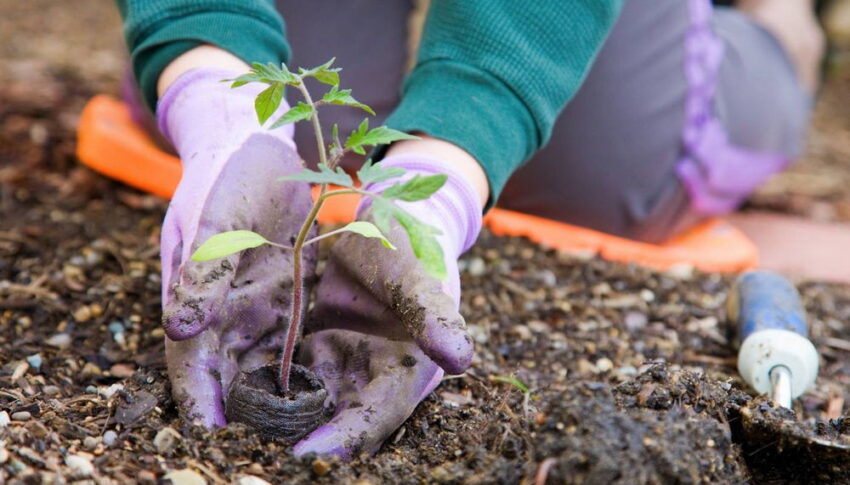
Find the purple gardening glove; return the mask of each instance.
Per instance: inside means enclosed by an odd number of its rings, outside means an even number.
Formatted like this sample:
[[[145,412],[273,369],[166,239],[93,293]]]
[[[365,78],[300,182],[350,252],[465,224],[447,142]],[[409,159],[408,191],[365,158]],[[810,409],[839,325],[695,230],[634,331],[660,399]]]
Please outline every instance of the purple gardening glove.
[[[345,233],[334,245],[317,291],[315,307],[311,314],[301,349],[300,362],[322,378],[336,407],[335,416],[295,446],[296,455],[314,452],[339,456],[345,460],[376,451],[383,441],[408,418],[418,404],[439,384],[444,372],[462,373],[472,361],[473,344],[467,334],[464,320],[458,312],[460,293],[457,257],[474,243],[480,230],[482,213],[475,191],[463,178],[438,160],[421,155],[405,154],[384,159],[382,165],[405,168],[408,178],[416,174],[429,175],[442,173],[448,175],[447,183],[428,200],[398,204],[416,218],[443,231],[438,239],[443,249],[448,281],[440,281],[427,274],[412,252],[405,231],[397,224],[388,236],[398,250],[387,249],[378,240]],[[365,187],[367,191],[378,192],[398,179]],[[367,201],[358,212],[360,220],[371,220]]]
[[[263,86],[249,85],[234,90],[221,80],[235,78],[237,73],[197,68],[178,78],[161,99],[156,113],[161,131],[173,144],[182,159],[183,175],[166,214],[161,239],[163,322],[166,333],[166,358],[174,395],[184,415],[207,426],[224,425],[223,393],[239,370],[250,370],[268,363],[280,350],[288,322],[291,279],[291,252],[265,246],[201,264],[189,259],[197,247],[214,234],[237,229],[253,230],[273,241],[287,244],[297,233],[312,204],[308,183],[279,183],[276,178],[299,171],[303,168],[292,141],[292,124],[273,130],[261,129],[254,112],[254,99]],[[305,275],[311,275],[315,264],[315,251],[305,252]],[[284,101],[281,112],[288,109]]]

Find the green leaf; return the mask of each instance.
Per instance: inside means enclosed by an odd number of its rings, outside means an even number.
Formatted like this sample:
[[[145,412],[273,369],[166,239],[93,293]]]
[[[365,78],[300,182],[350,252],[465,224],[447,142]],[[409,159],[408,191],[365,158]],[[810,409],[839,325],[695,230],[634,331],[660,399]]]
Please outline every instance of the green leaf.
[[[340,68],[330,68],[336,58],[332,58],[331,60],[320,66],[310,69],[299,68],[299,73],[302,78],[307,77],[312,77],[322,83],[334,86],[339,85],[339,74]]]
[[[319,172],[305,168],[300,172],[278,178],[281,181],[305,181],[319,184],[324,183],[328,183],[346,187],[353,187],[354,183],[350,176],[340,167],[336,167],[334,172],[324,164],[319,164]]]
[[[391,143],[399,140],[418,139],[418,137],[382,126],[369,130],[368,127],[368,119],[364,119],[358,127],[349,136],[345,143],[345,147],[351,149],[357,154],[365,155],[365,146],[373,146]]]
[[[260,125],[263,125],[279,107],[283,98],[284,84],[280,83],[274,83],[258,95],[255,100],[255,109]]]
[[[407,212],[383,198],[375,198],[373,202],[373,209],[372,214],[376,224],[383,233],[388,233],[392,230],[388,219],[393,218],[400,224],[407,234],[410,244],[415,256],[421,263],[428,274],[440,280],[444,280],[448,277],[443,256],[443,250],[435,236],[441,234],[439,230],[418,220]]]
[[[511,376],[490,376],[490,380],[503,383],[510,384],[516,387],[524,393],[529,393],[529,388],[525,384],[515,377]]]
[[[357,173],[357,177],[363,185],[383,181],[402,176],[406,172],[402,167],[384,167],[380,164],[374,164],[371,159],[368,159]]]
[[[361,103],[351,96],[351,89],[338,90],[338,86],[333,86],[330,91],[324,94],[322,101],[330,104],[339,105],[350,106],[362,109],[363,110],[374,116],[375,114],[371,107]]]
[[[251,71],[232,80],[231,88],[236,88],[252,82],[259,82],[267,84],[284,83],[282,84],[298,85],[300,81],[297,76],[291,73],[283,64],[279,67],[272,63],[264,65],[260,63],[253,63]]]
[[[291,108],[274,123],[269,129],[274,129],[288,123],[292,123],[308,119],[312,117],[315,111],[314,107],[303,102],[299,101],[297,106]]]
[[[394,250],[397,249],[381,232],[375,225],[369,222],[361,221],[355,221],[345,226],[340,230],[354,232],[368,238],[377,238],[381,240],[382,244],[386,247]]]
[[[368,127],[368,119],[364,119],[358,127],[349,136],[345,143],[345,147],[351,149],[357,154],[365,155],[365,146],[373,146],[391,143],[399,140],[414,139],[418,139],[418,137],[382,126],[369,130]]]
[[[257,247],[270,242],[259,234],[246,230],[236,230],[220,233],[212,236],[197,248],[190,258],[194,261],[199,262],[225,257],[243,250]]]
[[[289,84],[296,85],[300,83],[299,78],[289,71],[285,64],[281,64],[280,67],[270,62],[264,65],[256,62],[252,64],[253,71],[260,77],[263,82],[281,82],[285,84]]]
[[[397,183],[384,190],[381,195],[386,198],[391,199],[397,199],[409,202],[426,199],[442,187],[445,183],[447,179],[446,175],[442,174],[423,176],[417,174],[409,180],[403,183]]]

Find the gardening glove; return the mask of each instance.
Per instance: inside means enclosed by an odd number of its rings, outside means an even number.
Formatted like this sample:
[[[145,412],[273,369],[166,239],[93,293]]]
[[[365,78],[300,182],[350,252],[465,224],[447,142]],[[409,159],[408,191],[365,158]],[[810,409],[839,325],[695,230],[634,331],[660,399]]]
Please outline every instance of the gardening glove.
[[[261,129],[254,111],[254,99],[263,86],[248,85],[234,90],[221,80],[237,77],[234,72],[196,68],[177,79],[160,100],[156,114],[161,132],[172,142],[181,159],[184,172],[164,219],[161,240],[163,323],[166,334],[166,359],[174,396],[186,418],[197,419],[207,427],[225,425],[223,397],[238,370],[250,370],[268,363],[281,349],[289,317],[292,253],[268,245],[203,263],[189,259],[198,246],[217,233],[239,229],[254,230],[274,242],[290,245],[312,205],[309,184],[296,182],[280,183],[277,178],[303,169],[292,140],[293,128],[291,124],[272,130]],[[311,275],[315,265],[315,250],[304,251],[305,275]],[[280,113],[288,109],[284,101]]]
[[[448,279],[441,281],[428,274],[413,253],[404,230],[397,223],[386,237],[398,248],[395,252],[378,241],[347,232],[334,244],[316,293],[316,301],[301,348],[301,363],[323,379],[335,408],[333,418],[295,446],[296,455],[313,452],[338,456],[344,460],[376,451],[384,440],[408,418],[415,408],[439,383],[445,371],[455,374],[463,372],[472,360],[473,344],[466,332],[465,321],[459,313],[460,289],[457,258],[474,243],[481,228],[482,209],[474,190],[463,178],[440,161],[420,155],[403,154],[385,159],[382,165],[406,169],[406,176],[448,174],[447,183],[427,200],[397,203],[419,220],[443,232],[437,238],[443,250]],[[358,211],[360,220],[372,221],[368,199]],[[399,179],[364,187],[369,192],[379,192]]]

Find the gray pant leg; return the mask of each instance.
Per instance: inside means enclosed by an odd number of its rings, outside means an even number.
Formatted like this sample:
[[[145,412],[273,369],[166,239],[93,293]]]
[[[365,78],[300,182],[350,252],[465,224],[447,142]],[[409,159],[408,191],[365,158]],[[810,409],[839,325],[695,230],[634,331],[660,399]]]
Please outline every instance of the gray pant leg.
[[[700,220],[690,209],[689,199],[674,170],[682,154],[682,136],[688,87],[684,74],[684,39],[691,22],[687,0],[628,0],[618,21],[580,91],[567,106],[555,126],[551,142],[513,176],[499,201],[499,206],[648,242],[660,242]],[[801,93],[790,88],[796,85],[794,73],[788,70],[784,54],[772,38],[737,12],[714,16],[715,30],[726,42],[726,55],[721,65],[716,96],[717,114],[726,125],[732,141],[741,147],[797,154],[804,133],[806,110],[801,110]]]
[[[408,20],[413,8],[412,0],[277,0],[276,5],[286,24],[287,35],[293,54],[290,64],[293,68],[317,66],[335,57],[337,66],[343,68],[341,74],[341,88],[352,89],[352,95],[375,110],[377,116],[369,120],[371,126],[379,126],[398,103],[407,60]],[[323,125],[329,127],[334,123],[339,123],[341,136],[345,136],[356,128],[367,114],[359,110],[346,107],[324,107],[321,116]],[[317,148],[311,127],[299,123],[296,127],[295,140],[302,158],[311,164],[318,160]],[[341,163],[347,168],[356,168],[362,161],[361,157],[353,155]],[[320,93],[328,87],[317,83],[309,83],[309,87]],[[298,96],[291,89],[286,95],[291,103]]]

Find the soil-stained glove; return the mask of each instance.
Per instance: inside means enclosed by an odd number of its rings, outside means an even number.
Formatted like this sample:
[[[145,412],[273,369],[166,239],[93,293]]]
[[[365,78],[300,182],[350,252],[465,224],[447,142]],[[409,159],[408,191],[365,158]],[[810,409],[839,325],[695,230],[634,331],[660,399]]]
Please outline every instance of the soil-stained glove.
[[[405,232],[398,224],[387,236],[398,249],[392,252],[376,240],[346,233],[334,245],[317,290],[316,301],[301,348],[300,361],[323,379],[337,411],[334,417],[295,446],[297,455],[313,452],[340,456],[343,460],[376,451],[384,440],[408,418],[418,404],[439,384],[444,372],[461,373],[472,360],[473,344],[466,332],[465,321],[459,313],[460,288],[457,258],[475,242],[481,227],[481,208],[474,189],[443,162],[420,155],[403,154],[385,159],[382,165],[405,168],[406,176],[448,174],[447,183],[429,199],[398,204],[421,221],[443,231],[438,240],[443,248],[448,280],[441,281],[427,274],[411,249]],[[359,210],[360,220],[371,220],[368,201]],[[378,192],[396,180],[366,186],[367,191]]]
[[[170,86],[158,104],[157,116],[160,130],[173,143],[182,161],[183,175],[163,222],[161,242],[163,322],[166,334],[166,358],[173,391],[183,414],[208,426],[224,425],[223,393],[239,370],[249,370],[268,363],[280,350],[289,319],[292,252],[266,246],[203,263],[189,259],[196,248],[214,234],[237,229],[253,230],[273,241],[285,244],[295,237],[312,204],[308,183],[278,182],[276,178],[302,170],[302,166],[292,140],[292,124],[271,131],[260,127],[254,111],[254,100],[262,86],[248,85],[235,90],[221,80],[236,78],[236,73],[218,70],[198,69],[185,73]],[[305,274],[310,276],[315,265],[315,251],[304,251]],[[282,102],[281,113],[289,108]]]

